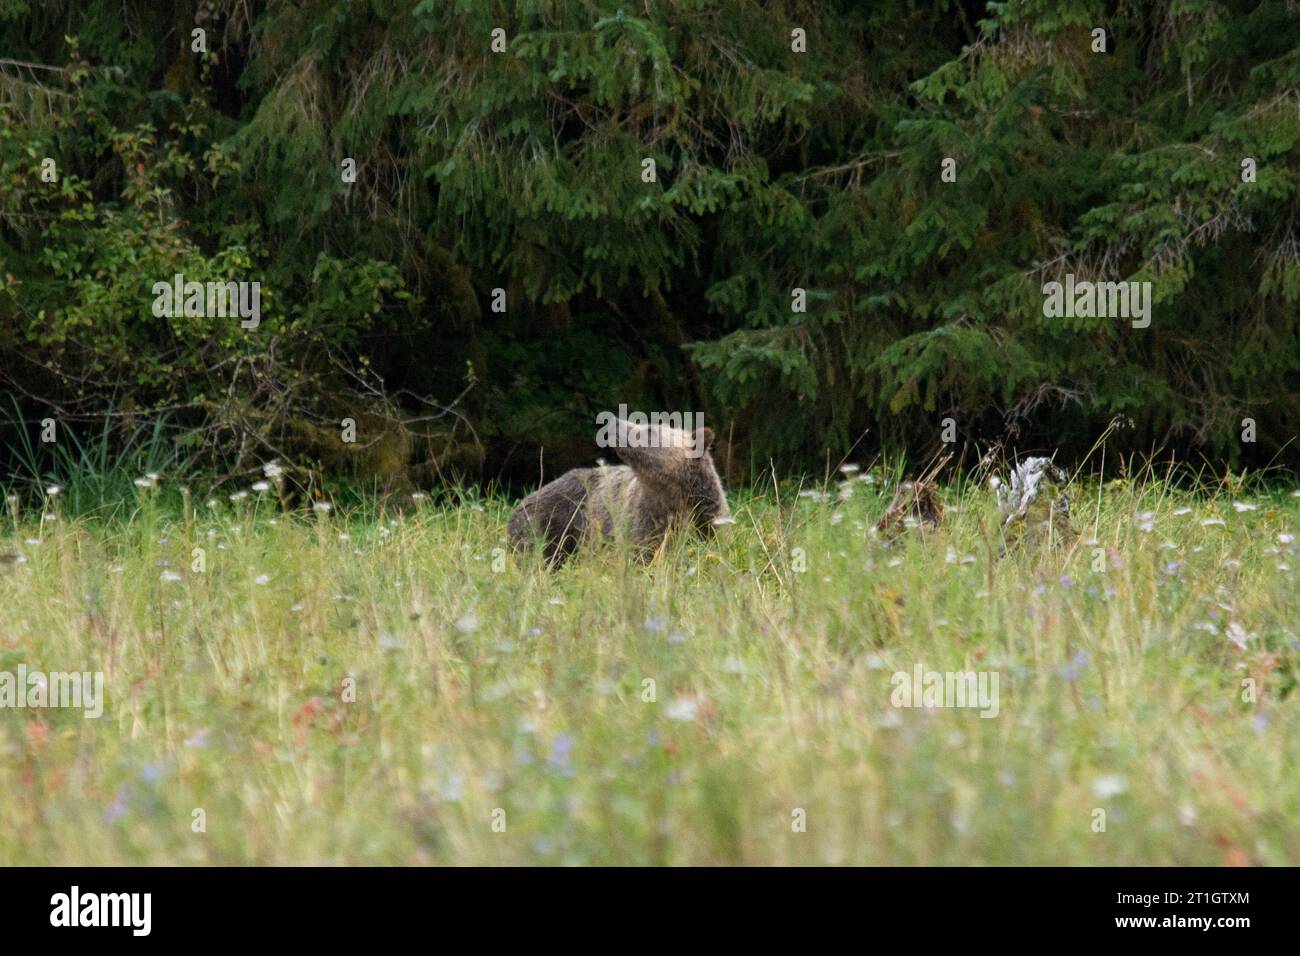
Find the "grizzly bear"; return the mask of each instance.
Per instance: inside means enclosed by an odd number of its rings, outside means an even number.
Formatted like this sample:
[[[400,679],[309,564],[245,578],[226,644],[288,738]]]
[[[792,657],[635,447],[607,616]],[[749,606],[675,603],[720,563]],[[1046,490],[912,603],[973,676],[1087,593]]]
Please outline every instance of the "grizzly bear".
[[[618,419],[616,450],[624,465],[573,469],[529,495],[516,508],[507,524],[511,543],[518,551],[538,542],[551,565],[558,565],[583,543],[598,538],[632,546],[638,559],[647,560],[675,527],[694,528],[708,535],[714,531],[716,520],[730,516],[725,495],[711,456],[714,434],[708,427],[689,432],[659,424],[639,425]]]

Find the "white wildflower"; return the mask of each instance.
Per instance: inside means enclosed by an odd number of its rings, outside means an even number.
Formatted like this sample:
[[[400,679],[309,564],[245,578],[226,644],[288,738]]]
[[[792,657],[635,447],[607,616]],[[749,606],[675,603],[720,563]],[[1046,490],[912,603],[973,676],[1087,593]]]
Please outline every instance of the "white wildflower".
[[[1122,794],[1127,791],[1127,781],[1123,776],[1116,774],[1112,774],[1095,778],[1092,782],[1092,789],[1096,796],[1103,799]]]
[[[1248,633],[1240,623],[1234,620],[1227,625],[1226,634],[1232,644],[1240,650],[1245,650],[1248,641],[1258,636],[1254,633]]]
[[[665,714],[668,719],[679,722],[692,722],[698,717],[699,704],[696,698],[687,696],[679,696],[670,701],[665,708]]]

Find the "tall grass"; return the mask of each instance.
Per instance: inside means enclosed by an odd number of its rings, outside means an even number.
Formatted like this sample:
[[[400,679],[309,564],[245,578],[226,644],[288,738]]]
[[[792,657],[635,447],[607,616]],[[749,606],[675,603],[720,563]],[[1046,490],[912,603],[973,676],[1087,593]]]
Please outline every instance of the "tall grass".
[[[0,529],[0,669],[103,670],[107,683],[105,714],[96,721],[74,710],[0,710],[0,862],[8,864],[531,864],[1300,864],[1300,714],[1297,703],[1300,499],[1283,493],[1192,495],[1152,476],[1075,489],[1076,543],[1012,546],[1005,557],[990,496],[977,484],[946,487],[944,525],[886,546],[869,533],[893,492],[885,475],[804,498],[783,485],[732,499],[736,521],[711,542],[680,540],[645,568],[612,551],[584,556],[554,574],[505,553],[505,500],[436,507],[427,500],[305,514],[287,512],[272,495],[195,502],[182,514],[167,488],[131,489],[134,506],[107,517],[27,507]],[[971,709],[893,707],[892,676],[923,670],[997,672],[1000,697],[996,718]]]
[[[168,472],[174,474],[184,470],[184,459],[177,445],[178,433],[170,426],[165,413],[149,416],[148,421],[136,421],[115,414],[104,416],[96,423],[73,427],[64,418],[53,422],[53,441],[43,441],[44,427],[41,422],[24,420],[20,405],[10,396],[14,406],[0,421],[0,436],[4,436],[5,459],[17,465],[17,470],[0,482],[0,492],[9,495],[41,497],[50,486],[61,488],[61,508],[69,514],[111,517],[135,505],[134,482],[146,474]]]

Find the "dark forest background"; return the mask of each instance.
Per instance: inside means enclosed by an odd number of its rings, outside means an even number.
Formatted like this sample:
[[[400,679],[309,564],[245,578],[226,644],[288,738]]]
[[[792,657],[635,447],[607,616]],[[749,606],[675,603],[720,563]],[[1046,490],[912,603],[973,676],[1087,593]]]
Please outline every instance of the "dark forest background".
[[[697,410],[718,433],[721,463],[731,483],[755,479],[769,467],[822,474],[825,462],[889,451],[923,458],[939,447],[943,419],[953,418],[959,440],[1080,456],[1118,416],[1117,447],[1228,467],[1297,466],[1300,425],[1300,2],[1131,2],[519,2],[0,0],[0,440],[2,473],[40,472],[46,457],[91,448],[104,462],[147,446],[171,469],[234,477],[277,458],[296,472],[413,488],[450,480],[499,481],[517,490],[563,468],[592,462],[598,410]],[[1045,319],[1041,285],[1068,272],[1080,279],[1151,281],[1156,300],[1147,330],[1120,319]],[[151,286],[180,272],[188,279],[262,282],[262,325],[246,331],[235,318],[155,318]],[[58,448],[38,442],[44,418],[64,429]],[[342,419],[357,422],[356,444],[341,440]],[[806,312],[792,311],[794,288],[806,289]],[[956,182],[940,179],[946,157],[955,159]]]

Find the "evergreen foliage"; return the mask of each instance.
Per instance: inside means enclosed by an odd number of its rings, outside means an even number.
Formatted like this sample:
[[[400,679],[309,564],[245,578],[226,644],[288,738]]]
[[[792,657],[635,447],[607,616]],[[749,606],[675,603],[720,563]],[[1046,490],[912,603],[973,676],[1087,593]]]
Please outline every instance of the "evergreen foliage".
[[[595,412],[617,406],[702,410],[715,427],[732,481],[763,470],[769,458],[820,473],[825,455],[883,446],[926,455],[951,416],[961,437],[1083,452],[1116,415],[1132,422],[1118,440],[1235,465],[1300,462],[1293,438],[1300,430],[1300,10],[1292,0],[915,2],[487,2],[310,0],[300,3],[0,0],[0,372],[28,427],[46,415],[97,433],[110,413],[127,433],[166,410],[184,455],[239,474],[274,456],[326,472],[350,469],[413,481],[456,475],[535,482],[540,447],[549,470],[589,462]],[[202,281],[262,281],[263,321],[252,331],[227,318],[155,317],[150,286],[177,273]],[[1079,280],[1151,282],[1154,301],[1149,329],[1115,318],[1046,318],[1042,285],[1069,272]],[[360,423],[356,449],[337,440],[341,417]],[[56,161],[58,182],[41,180],[45,157]],[[1242,443],[1243,418],[1256,422],[1256,442]],[[191,49],[194,28],[206,30],[206,53]],[[792,311],[793,289],[806,290],[806,312]]]

